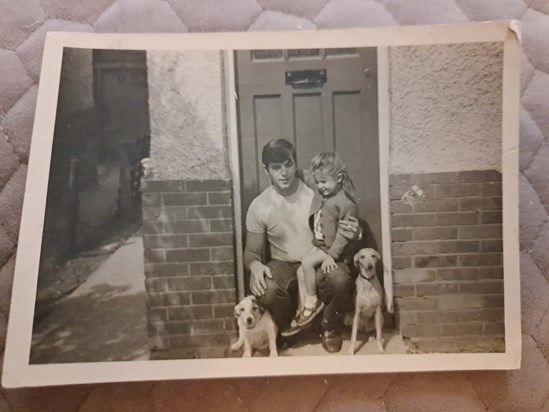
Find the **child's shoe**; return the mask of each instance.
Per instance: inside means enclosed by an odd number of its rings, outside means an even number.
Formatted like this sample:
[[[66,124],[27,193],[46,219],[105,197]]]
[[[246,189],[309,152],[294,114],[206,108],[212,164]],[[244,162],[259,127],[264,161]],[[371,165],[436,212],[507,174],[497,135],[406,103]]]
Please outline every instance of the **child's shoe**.
[[[317,299],[314,306],[310,307],[305,307],[299,314],[296,319],[296,327],[303,327],[307,325],[311,322],[321,313],[325,306],[324,301]]]
[[[325,306],[324,302],[319,299],[317,299],[313,307],[306,307],[302,309],[300,313],[296,315],[296,318],[292,320],[291,325],[281,331],[280,334],[283,337],[288,337],[293,336],[297,334],[303,330],[309,327],[312,321],[321,313]]]

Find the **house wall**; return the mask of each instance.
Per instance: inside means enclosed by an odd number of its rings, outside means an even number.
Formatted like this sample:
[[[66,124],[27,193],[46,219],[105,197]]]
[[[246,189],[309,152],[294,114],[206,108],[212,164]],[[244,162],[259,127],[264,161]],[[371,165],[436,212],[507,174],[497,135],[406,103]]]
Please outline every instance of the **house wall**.
[[[221,52],[205,51],[149,51],[148,58],[149,103],[151,121],[151,150],[150,159],[152,168],[142,182],[144,252],[148,301],[148,318],[151,354],[152,359],[219,357],[227,356],[231,338],[236,336],[233,309],[236,302],[235,268],[232,193],[232,183],[228,163],[224,94],[224,76]]]
[[[71,163],[76,157],[82,161],[90,160],[87,164],[96,165],[95,154],[92,146],[98,140],[100,129],[93,98],[93,81],[92,50],[86,49],[65,48],[63,53],[52,155],[51,166],[49,172],[48,191],[43,234],[40,267],[41,272],[55,271],[65,261],[75,253],[78,240],[77,226],[80,219],[84,220],[87,216],[80,216],[79,188],[82,182],[71,181]]]
[[[397,320],[402,334],[411,350],[420,352],[441,351],[504,351],[501,183],[502,43],[396,47],[390,49],[390,197],[392,259]]]
[[[501,243],[501,184],[500,165],[502,48],[498,45],[471,45],[391,48],[390,53],[390,168],[392,247],[397,315],[399,325],[411,349],[421,351],[500,350],[503,333],[503,317]],[[234,212],[232,206],[230,171],[228,166],[222,56],[219,52],[154,52],[148,53],[151,125],[151,170],[143,183],[143,210],[149,329],[153,358],[226,356],[230,339],[235,333],[235,323],[230,310],[236,299],[233,226]]]
[[[230,181],[216,180],[200,181],[186,180],[174,181],[142,181],[143,201],[143,232],[149,332],[152,359],[218,357],[226,356],[231,337],[235,337],[235,322],[233,311],[236,298],[232,196]]]
[[[61,73],[62,82],[60,86],[58,100],[59,104],[58,108],[65,113],[93,108],[94,107],[93,86],[92,49],[64,48],[63,59]]]
[[[474,170],[501,170],[502,75],[503,61],[503,43],[466,44],[402,47],[392,47],[389,52],[390,66],[390,173],[426,173]]]
[[[151,129],[151,156],[152,166],[157,174],[156,179],[171,180],[189,179],[194,180],[217,179],[228,180],[230,176],[228,161],[226,132],[224,110],[224,75],[221,51],[148,51],[147,56]]]
[[[501,174],[496,170],[465,172],[406,174],[392,175],[390,181],[392,253],[394,273],[394,296],[401,333],[415,351],[503,351],[504,320],[503,297],[503,274]],[[421,189],[421,196],[410,190],[411,185]]]

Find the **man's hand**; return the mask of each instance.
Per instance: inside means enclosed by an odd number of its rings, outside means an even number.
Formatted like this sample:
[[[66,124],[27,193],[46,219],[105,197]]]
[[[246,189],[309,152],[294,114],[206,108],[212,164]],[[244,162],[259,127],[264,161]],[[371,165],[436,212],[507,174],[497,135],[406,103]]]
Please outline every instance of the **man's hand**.
[[[270,269],[265,265],[258,261],[254,261],[249,265],[250,273],[250,289],[255,296],[259,296],[264,295],[267,288],[265,277],[272,279],[272,275]]]
[[[245,266],[250,272],[250,291],[256,296],[264,295],[267,288],[265,277],[272,278],[271,270],[261,262],[261,257],[265,249],[265,233],[256,233],[248,231],[246,235],[246,243],[244,253],[244,262]]]
[[[332,257],[328,255],[324,260],[322,263],[321,268],[324,274],[325,273],[326,274],[337,268],[337,265]]]
[[[359,221],[355,216],[349,216],[339,221],[339,231],[346,239],[351,240],[360,240],[362,236],[362,232]]]

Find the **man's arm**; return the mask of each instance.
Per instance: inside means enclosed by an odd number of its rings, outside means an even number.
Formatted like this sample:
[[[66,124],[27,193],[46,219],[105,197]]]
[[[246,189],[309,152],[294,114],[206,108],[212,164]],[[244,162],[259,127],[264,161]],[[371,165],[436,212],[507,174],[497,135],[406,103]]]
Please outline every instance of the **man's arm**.
[[[265,248],[265,235],[247,231],[246,238],[246,243],[244,251],[244,265],[250,272],[250,289],[254,295],[259,296],[265,293],[267,286],[265,280],[265,276],[272,278],[270,270],[267,266],[262,263],[262,258]]]
[[[247,269],[251,271],[250,265],[257,261],[261,263],[265,245],[265,235],[251,232],[247,230],[246,237],[246,242],[244,252],[244,264]]]

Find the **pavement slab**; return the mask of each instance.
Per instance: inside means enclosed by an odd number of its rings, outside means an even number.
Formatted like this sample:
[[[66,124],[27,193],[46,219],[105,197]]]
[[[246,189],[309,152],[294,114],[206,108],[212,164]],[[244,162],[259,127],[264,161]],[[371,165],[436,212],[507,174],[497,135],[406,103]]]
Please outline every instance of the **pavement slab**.
[[[31,364],[56,363],[139,360],[149,359],[146,312],[146,303],[142,238],[140,234],[131,237],[108,258],[99,267],[88,279],[69,295],[59,300],[35,326],[33,330],[33,341],[31,351]]]

